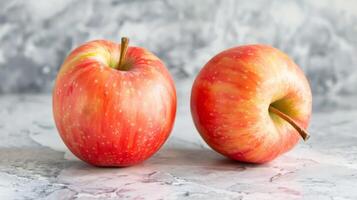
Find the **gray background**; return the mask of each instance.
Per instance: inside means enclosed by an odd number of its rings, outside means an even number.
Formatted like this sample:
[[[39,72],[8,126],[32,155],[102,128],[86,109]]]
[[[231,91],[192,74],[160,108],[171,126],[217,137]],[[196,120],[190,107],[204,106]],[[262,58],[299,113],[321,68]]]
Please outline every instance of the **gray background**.
[[[357,1],[337,0],[293,1],[289,0],[257,1],[229,0],[225,1],[211,0],[164,0],[146,1],[142,0],[128,1],[82,1],[62,0],[10,1],[0,0],[0,94],[17,93],[50,92],[57,72],[66,55],[75,47],[89,40],[102,38],[119,41],[121,36],[130,36],[132,45],[143,46],[158,55],[167,65],[180,87],[183,80],[188,86],[201,67],[216,53],[233,46],[251,43],[263,43],[270,44],[288,53],[306,73],[310,81],[314,94],[325,99],[357,95]]]

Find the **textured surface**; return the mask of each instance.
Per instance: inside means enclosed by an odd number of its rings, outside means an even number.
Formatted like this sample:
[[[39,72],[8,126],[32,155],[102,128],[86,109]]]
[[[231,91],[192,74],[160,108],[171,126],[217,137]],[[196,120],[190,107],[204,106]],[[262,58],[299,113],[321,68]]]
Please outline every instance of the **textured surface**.
[[[54,78],[61,63],[71,49],[88,40],[103,38],[119,41],[119,37],[125,35],[130,37],[133,45],[138,45],[148,48],[164,60],[178,81],[184,78],[192,78],[203,65],[214,55],[224,49],[241,44],[254,43],[265,43],[274,45],[291,55],[307,74],[315,94],[322,94],[329,98],[339,95],[357,94],[357,13],[357,1],[341,0],[322,0],[260,1],[229,0],[225,1],[213,0],[182,1],[164,0],[146,1],[142,0],[130,1],[102,1],[94,0],[84,1],[29,0],[9,1],[3,0],[0,3],[0,93],[25,92],[47,92],[51,90]]]
[[[309,199],[313,200],[324,199],[357,199],[357,146],[357,110],[336,110],[328,112],[316,112],[313,116],[310,130],[312,137],[306,144],[302,143],[288,153],[265,165],[251,165],[234,162],[226,159],[207,148],[196,132],[191,121],[187,106],[180,105],[176,124],[173,134],[163,148],[149,160],[137,166],[125,168],[95,168],[75,159],[65,148],[59,138],[51,117],[51,96],[26,96],[4,96],[0,98],[0,199],[155,199],[250,199],[254,200],[263,199]]]

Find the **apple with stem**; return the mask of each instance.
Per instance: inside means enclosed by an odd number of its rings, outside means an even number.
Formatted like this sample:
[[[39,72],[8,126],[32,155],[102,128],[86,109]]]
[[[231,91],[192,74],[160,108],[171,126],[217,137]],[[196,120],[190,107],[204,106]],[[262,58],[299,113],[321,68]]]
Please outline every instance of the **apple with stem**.
[[[270,161],[294,147],[301,136],[305,141],[310,137],[306,130],[310,119],[311,113],[312,96],[309,84],[303,72],[287,55],[275,48],[265,45],[246,45],[225,50],[212,58],[199,73],[194,82],[191,95],[191,112],[196,127],[203,138],[211,148],[232,159],[245,162],[256,163],[262,163]]]
[[[53,112],[56,125],[62,139],[71,152],[85,162],[98,166],[129,166],[143,161],[151,156],[164,144],[172,129],[174,122],[176,110],[176,93],[173,80],[162,61],[149,51],[139,47],[128,47],[128,38],[122,38],[121,45],[105,40],[97,40],[86,43],[72,51],[62,65],[57,77],[53,91]]]

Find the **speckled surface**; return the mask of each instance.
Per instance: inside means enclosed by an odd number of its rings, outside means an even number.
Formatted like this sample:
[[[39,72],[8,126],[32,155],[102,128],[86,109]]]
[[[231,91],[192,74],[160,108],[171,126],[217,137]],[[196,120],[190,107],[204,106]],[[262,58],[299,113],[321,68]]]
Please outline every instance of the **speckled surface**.
[[[179,105],[177,120],[173,133],[162,149],[150,159],[140,165],[124,168],[96,168],[79,161],[68,152],[59,138],[52,119],[51,100],[50,95],[9,95],[0,97],[0,199],[156,199],[310,199],[357,199],[357,109],[338,109],[327,111],[316,111],[313,115],[310,130],[312,137],[307,143],[300,142],[296,148],[272,162],[262,165],[244,164],[228,160],[208,148],[200,138],[193,125],[186,103]]]

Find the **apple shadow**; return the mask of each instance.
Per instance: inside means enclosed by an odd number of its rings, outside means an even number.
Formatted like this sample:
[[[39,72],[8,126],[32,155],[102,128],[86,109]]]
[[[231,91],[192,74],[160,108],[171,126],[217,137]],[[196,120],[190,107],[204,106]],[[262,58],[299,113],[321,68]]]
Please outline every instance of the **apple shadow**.
[[[98,167],[91,165],[79,160],[68,160],[64,158],[63,152],[58,152],[46,147],[22,147],[20,148],[13,147],[9,148],[0,148],[0,167],[4,173],[20,174],[26,174],[27,176],[38,175],[46,177],[57,177],[62,171],[69,168],[98,174],[121,170],[129,169],[133,167],[138,168],[153,168],[158,170],[173,167],[182,167],[182,171],[186,168],[200,168],[210,170],[215,170],[219,171],[224,170],[235,170],[239,171],[251,168],[263,167],[268,164],[260,165],[240,162],[229,159],[209,149],[203,148],[187,148],[169,147],[162,149],[149,159],[137,165],[126,167]]]
[[[223,170],[242,169],[264,167],[270,164],[260,164],[248,163],[237,161],[227,158],[216,152],[210,149],[204,148],[183,148],[171,147],[173,148],[168,147],[160,151],[150,159],[145,162],[146,164],[157,165],[183,166],[187,166],[194,167],[192,166],[208,168],[219,170]]]

